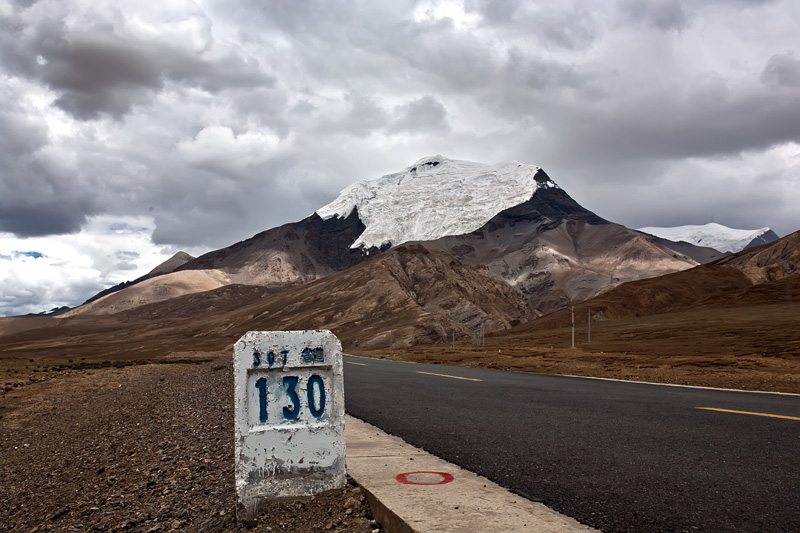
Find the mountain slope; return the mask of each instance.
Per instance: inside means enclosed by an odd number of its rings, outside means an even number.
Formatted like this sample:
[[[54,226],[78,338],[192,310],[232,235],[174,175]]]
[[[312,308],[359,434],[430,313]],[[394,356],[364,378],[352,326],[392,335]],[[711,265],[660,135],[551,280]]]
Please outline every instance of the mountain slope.
[[[195,258],[184,251],[179,251],[166,261],[158,265],[146,274],[132,281],[123,282],[102,291],[90,298],[83,304],[85,306],[99,299],[143,282],[154,277],[170,273],[180,266]]]
[[[230,278],[219,270],[173,272],[146,279],[140,282],[102,296],[83,305],[65,312],[61,316],[68,317],[82,314],[107,315],[189,294],[208,291],[230,284]]]
[[[316,279],[350,267],[363,261],[369,253],[377,250],[351,248],[352,244],[365,227],[359,217],[358,209],[354,210],[345,217],[335,216],[325,220],[314,214],[299,222],[287,224],[266,231],[228,247],[207,253],[180,266],[177,271],[216,269],[226,272],[233,283],[272,286]]]
[[[74,357],[82,356],[91,359],[145,358],[207,352],[230,351],[233,343],[247,330],[331,329],[347,347],[383,348],[449,341],[454,327],[458,339],[470,338],[473,328],[483,325],[489,332],[526,322],[533,315],[520,296],[503,281],[486,269],[469,266],[438,250],[430,250],[419,244],[406,244],[374,257],[350,269],[317,280],[279,289],[234,284],[142,305],[109,315],[85,313],[62,318],[40,317],[29,324],[9,323],[8,331],[4,331],[0,320],[0,346],[4,354],[11,357],[45,356],[57,349]]]
[[[747,249],[733,256],[722,259],[716,264],[737,268],[743,272],[756,283],[762,283],[772,281],[781,280],[800,273],[800,230],[776,241],[757,247]]]
[[[615,318],[684,311],[698,307],[711,308],[763,303],[784,303],[784,293],[790,293],[790,288],[796,284],[800,275],[800,231],[758,248],[748,249],[710,264],[701,265],[691,269],[659,277],[623,284],[587,302],[599,317]]]
[[[146,277],[152,277],[173,272],[175,270],[184,264],[195,259],[196,258],[187,253],[182,251],[179,251],[166,261],[157,266],[148,273]]]
[[[427,244],[448,252],[468,264],[485,265],[519,291],[537,314],[545,314],[560,307],[587,299],[619,283],[691,268],[696,263],[687,257],[664,248],[653,239],[603,219],[579,205],[560,188],[542,186],[528,201],[499,213],[480,229],[467,235],[445,237]],[[536,181],[549,182],[550,178],[540,169]]]
[[[419,244],[406,244],[380,255],[346,271],[306,284],[283,291],[268,306],[274,310],[267,321],[278,329],[330,329],[343,339],[364,347],[388,347],[391,333],[394,344],[398,346],[447,340],[454,325],[460,338],[468,336],[471,328],[483,325],[488,329],[503,329],[523,322],[533,315],[520,296],[500,279],[484,269],[469,266],[437,250],[431,250]],[[243,323],[244,327],[255,327],[263,323],[261,315]]]

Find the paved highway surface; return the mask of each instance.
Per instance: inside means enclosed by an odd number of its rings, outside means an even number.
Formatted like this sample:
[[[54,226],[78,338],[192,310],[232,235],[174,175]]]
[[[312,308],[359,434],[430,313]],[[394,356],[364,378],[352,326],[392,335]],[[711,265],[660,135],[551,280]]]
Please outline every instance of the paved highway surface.
[[[606,532],[707,531],[800,531],[800,396],[712,390],[386,361],[346,356],[345,361],[345,396],[347,412],[434,454],[488,478],[517,493]]]

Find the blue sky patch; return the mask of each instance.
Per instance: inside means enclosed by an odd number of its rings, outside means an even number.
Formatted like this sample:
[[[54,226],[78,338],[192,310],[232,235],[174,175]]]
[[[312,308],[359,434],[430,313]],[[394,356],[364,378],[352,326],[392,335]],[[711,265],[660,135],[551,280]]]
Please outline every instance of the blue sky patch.
[[[13,253],[15,257],[19,257],[22,256],[27,257],[31,257],[35,259],[46,257],[45,254],[39,252],[33,251],[14,251]]]
[[[115,223],[109,225],[109,230],[120,233],[143,233],[151,231],[146,227],[138,227],[125,223]]]

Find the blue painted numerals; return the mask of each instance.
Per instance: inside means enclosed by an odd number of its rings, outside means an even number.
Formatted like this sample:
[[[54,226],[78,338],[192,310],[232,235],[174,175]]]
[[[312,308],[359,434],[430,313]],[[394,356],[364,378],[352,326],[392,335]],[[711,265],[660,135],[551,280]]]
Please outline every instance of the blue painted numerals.
[[[296,419],[300,411],[300,400],[297,393],[296,388],[300,378],[296,376],[285,376],[283,379],[283,384],[285,388],[285,391],[291,402],[291,406],[283,406],[283,415],[286,420],[292,420]]]
[[[253,355],[253,359],[252,368],[258,368],[262,365],[263,361],[263,354],[257,351],[254,351]],[[266,354],[266,360],[268,364],[269,368],[272,368],[276,361],[276,355],[272,350]],[[279,352],[281,359],[281,366],[284,367],[286,366],[289,352],[285,350]]]
[[[302,379],[298,376],[283,376],[281,380],[281,390],[276,401],[287,400],[286,404],[282,406],[281,411],[284,420],[289,421],[297,420],[303,408],[301,398],[298,392]],[[324,415],[326,404],[326,392],[323,378],[319,375],[313,373],[306,382],[306,398],[307,406],[311,416],[318,419]],[[267,377],[260,377],[255,383],[258,399],[259,422],[263,424],[269,421],[268,411],[269,391]]]
[[[259,396],[259,419],[260,423],[265,423],[268,421],[267,402],[267,381],[265,377],[262,377],[257,380],[255,385],[258,390]]]
[[[320,418],[324,412],[326,399],[324,383],[321,377],[315,374],[309,378],[307,386],[307,397],[309,409],[313,417]]]

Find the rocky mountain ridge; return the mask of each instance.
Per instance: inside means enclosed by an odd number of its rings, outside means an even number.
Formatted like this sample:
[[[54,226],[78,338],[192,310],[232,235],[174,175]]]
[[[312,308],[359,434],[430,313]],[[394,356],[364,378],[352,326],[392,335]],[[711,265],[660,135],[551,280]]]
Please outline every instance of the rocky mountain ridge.
[[[651,239],[620,225],[609,222],[581,206],[559,187],[543,187],[537,189],[528,201],[499,213],[480,229],[467,235],[444,237],[427,244],[448,252],[467,264],[484,266],[504,279],[521,294],[537,315],[545,314],[561,307],[587,299],[613,286],[632,280],[656,276],[689,268],[697,263],[686,256],[667,249]],[[552,182],[543,170],[538,172],[537,180]]]

